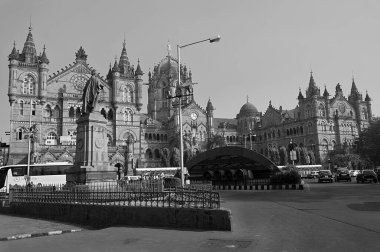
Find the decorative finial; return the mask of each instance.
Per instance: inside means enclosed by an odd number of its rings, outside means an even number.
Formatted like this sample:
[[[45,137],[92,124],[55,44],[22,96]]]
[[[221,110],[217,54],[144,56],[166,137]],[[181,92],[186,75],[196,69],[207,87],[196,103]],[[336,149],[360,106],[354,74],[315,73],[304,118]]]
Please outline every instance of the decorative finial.
[[[140,61],[138,57],[138,66],[140,63]]]
[[[43,48],[44,52],[46,48],[45,45],[45,43]]]
[[[312,65],[310,63],[310,74],[312,75],[313,74]]]
[[[271,101],[270,99],[269,104],[269,106],[272,106]]]
[[[171,48],[170,43],[168,39],[167,48],[168,56],[170,56],[170,54]]]
[[[30,23],[29,28],[29,32],[31,32],[32,28],[32,19],[30,15]]]
[[[13,44],[14,46],[15,47],[16,47],[16,43],[15,40]]]
[[[126,45],[126,33],[124,31],[124,38],[123,47],[127,46]]]
[[[247,104],[249,101],[249,96],[247,95],[246,99],[247,97]]]

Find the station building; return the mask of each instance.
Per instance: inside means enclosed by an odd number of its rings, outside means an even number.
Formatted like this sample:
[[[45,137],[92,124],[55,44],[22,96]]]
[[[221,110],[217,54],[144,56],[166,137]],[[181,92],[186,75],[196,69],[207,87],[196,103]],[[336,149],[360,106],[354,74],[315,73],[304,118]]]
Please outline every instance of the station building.
[[[372,118],[371,99],[367,93],[364,98],[357,88],[354,79],[348,99],[344,95],[339,83],[333,96],[325,89],[322,95],[311,73],[305,96],[300,89],[298,96],[298,105],[291,109],[275,108],[270,103],[265,112],[259,112],[255,106],[247,100],[235,118],[214,118],[215,108],[210,99],[204,108],[196,102],[193,88],[192,73],[185,65],[178,66],[178,60],[170,55],[170,51],[147,75],[148,83],[143,83],[143,73],[138,60],[136,68],[129,60],[125,41],[123,42],[119,59],[109,66],[109,72],[104,76],[96,75],[104,88],[99,95],[97,110],[108,120],[107,127],[109,158],[110,164],[121,169],[127,174],[132,174],[137,167],[162,167],[173,166],[170,162],[171,156],[179,152],[172,146],[178,146],[179,134],[178,100],[167,98],[179,92],[182,96],[181,101],[185,160],[210,148],[218,146],[216,139],[223,139],[223,144],[251,149],[269,158],[277,164],[287,160],[288,147],[290,142],[301,148],[300,156],[308,162],[321,162],[329,150],[352,146],[360,131],[367,127]],[[74,55],[74,62],[63,67],[57,71],[50,73],[48,54],[45,46],[38,55],[33,39],[31,27],[21,52],[14,45],[9,57],[9,86],[8,93],[10,108],[10,136],[8,164],[27,163],[28,143],[29,133],[31,137],[31,163],[58,161],[74,162],[77,120],[81,114],[83,88],[93,69],[87,62],[88,56],[82,46]],[[143,84],[148,84],[148,96],[147,113],[142,111]],[[178,70],[181,71],[181,86],[178,90]]]

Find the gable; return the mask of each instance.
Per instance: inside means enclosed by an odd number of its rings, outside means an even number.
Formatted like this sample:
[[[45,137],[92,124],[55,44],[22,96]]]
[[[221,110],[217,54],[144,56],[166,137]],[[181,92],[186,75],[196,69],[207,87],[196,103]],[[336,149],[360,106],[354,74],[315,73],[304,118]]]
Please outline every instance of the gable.
[[[48,96],[55,96],[59,93],[76,94],[80,94],[75,98],[80,98],[87,80],[91,77],[91,73],[92,69],[86,63],[82,62],[78,62],[73,65],[66,66],[64,70],[62,67],[61,71],[58,71],[51,76],[47,81],[47,90]],[[100,94],[100,97],[108,97],[109,91],[109,87],[107,83],[102,78],[98,76],[98,79],[104,87]]]

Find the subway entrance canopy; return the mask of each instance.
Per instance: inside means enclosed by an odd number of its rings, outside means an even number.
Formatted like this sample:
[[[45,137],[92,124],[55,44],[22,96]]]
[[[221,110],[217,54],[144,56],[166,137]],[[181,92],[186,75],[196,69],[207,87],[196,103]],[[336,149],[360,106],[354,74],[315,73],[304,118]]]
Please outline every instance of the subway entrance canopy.
[[[229,146],[227,147],[222,147],[203,152],[187,162],[186,166],[190,175],[190,178],[201,178],[209,180],[238,180],[246,178],[252,179],[253,178],[263,178],[268,177],[272,174],[280,171],[278,167],[269,159],[257,152],[245,148]]]

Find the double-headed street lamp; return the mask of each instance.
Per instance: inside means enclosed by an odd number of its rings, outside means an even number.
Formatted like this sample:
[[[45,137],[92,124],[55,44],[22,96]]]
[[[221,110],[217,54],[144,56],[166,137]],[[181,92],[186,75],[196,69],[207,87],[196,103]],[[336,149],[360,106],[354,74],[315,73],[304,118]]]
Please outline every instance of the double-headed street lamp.
[[[180,136],[180,159],[181,179],[181,184],[183,188],[184,186],[184,168],[183,155],[183,151],[182,126],[182,113],[181,104],[182,96],[185,96],[180,93],[179,95],[175,95],[178,97],[179,103],[179,122],[180,128],[179,132]],[[178,87],[180,90],[181,86],[181,72],[180,53],[180,49],[186,47],[196,44],[208,41],[212,43],[220,41],[221,38],[218,34],[217,36],[199,41],[183,45],[177,45],[177,49],[178,67]]]

